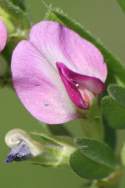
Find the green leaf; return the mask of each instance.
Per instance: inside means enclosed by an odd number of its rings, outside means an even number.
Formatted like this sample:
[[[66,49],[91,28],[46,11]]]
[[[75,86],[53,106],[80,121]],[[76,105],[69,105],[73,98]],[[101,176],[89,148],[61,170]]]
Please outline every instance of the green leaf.
[[[125,107],[125,88],[114,84],[110,84],[112,85],[109,85],[108,90],[109,95],[116,101],[121,105]]]
[[[71,19],[63,13],[64,12],[59,9],[56,9],[49,7],[49,10],[45,18],[45,19],[60,22],[62,24],[63,24],[76,32],[82,37],[93,43],[97,48],[99,48],[103,55],[105,59],[106,64],[107,63],[110,74],[111,76],[116,78],[118,77],[121,81],[125,83],[125,66],[115,57],[110,53],[108,49],[106,49],[102,43],[97,39],[88,31],[78,23]]]
[[[11,23],[11,29],[12,27],[16,30],[17,28],[17,30],[21,29],[19,30],[24,30],[29,29],[30,23],[27,13],[24,11],[18,6],[17,7],[17,3],[15,4],[13,4],[13,2],[9,0],[0,0],[0,15],[5,22],[8,27],[10,26]],[[8,25],[9,22],[9,26]]]
[[[125,12],[125,0],[117,0],[117,1],[124,12]]]
[[[77,150],[72,154],[70,160],[70,164],[72,168],[79,176],[90,179],[101,179],[109,175],[114,171],[116,167],[116,163],[112,150],[105,144],[96,140],[85,139],[81,139],[77,141],[78,146],[79,145]]]
[[[108,124],[106,125],[113,127],[111,128],[120,129],[125,129],[125,107],[124,107],[118,103],[110,97],[104,97],[102,101],[102,114],[104,121],[104,123]]]
[[[11,0],[12,3],[19,7],[23,10],[25,10],[25,0]]]

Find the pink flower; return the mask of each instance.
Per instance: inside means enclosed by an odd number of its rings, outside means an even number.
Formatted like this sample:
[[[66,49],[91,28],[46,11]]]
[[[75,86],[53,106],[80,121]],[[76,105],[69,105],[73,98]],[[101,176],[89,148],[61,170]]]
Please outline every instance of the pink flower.
[[[4,23],[2,23],[4,22],[0,20],[0,52],[3,50],[6,44],[7,40],[7,29]]]
[[[13,53],[12,58],[12,76],[14,87],[18,96],[23,104],[30,113],[39,120],[46,123],[51,124],[58,124],[66,122],[75,119],[79,117],[78,108],[83,110],[88,109],[91,104],[94,97],[99,94],[103,92],[104,88],[104,83],[106,79],[107,75],[107,68],[105,63],[103,57],[98,49],[92,44],[86,40],[82,38],[76,33],[60,24],[52,21],[42,21],[32,27],[28,40],[24,40],[19,43]]]

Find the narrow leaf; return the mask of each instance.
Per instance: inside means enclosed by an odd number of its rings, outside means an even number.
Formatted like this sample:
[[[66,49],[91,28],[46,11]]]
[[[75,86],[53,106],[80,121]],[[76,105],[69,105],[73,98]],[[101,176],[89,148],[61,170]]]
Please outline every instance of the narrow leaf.
[[[107,145],[101,142],[95,140],[85,139],[81,139],[77,141],[78,146],[79,145],[77,150],[72,154],[70,160],[70,164],[72,168],[79,176],[90,179],[99,179],[103,178],[107,176],[114,171],[116,166],[116,162],[112,151]]]
[[[11,0],[0,0],[0,16],[2,16],[3,16],[3,20],[4,19],[4,15],[2,15],[2,11],[3,12],[7,12],[5,13],[8,14],[8,20],[9,18],[14,25],[15,26],[17,27],[15,28],[25,29],[29,28],[30,24],[30,23],[27,13],[24,11],[18,6],[17,7],[17,3],[15,4],[11,1],[13,0],[9,1]]]
[[[12,3],[19,7],[23,10],[25,10],[25,0],[11,0]]]

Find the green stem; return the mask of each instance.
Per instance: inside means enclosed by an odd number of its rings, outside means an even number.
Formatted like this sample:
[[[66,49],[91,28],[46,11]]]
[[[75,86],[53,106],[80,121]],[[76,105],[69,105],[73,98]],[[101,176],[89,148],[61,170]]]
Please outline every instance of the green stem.
[[[108,126],[108,124],[104,118],[103,117],[103,122],[105,134],[103,135],[105,135],[104,140],[114,151],[116,147],[117,138],[116,131],[117,130],[110,128],[112,127]]]
[[[80,120],[81,128],[83,132],[83,136],[86,137],[95,139],[99,140],[103,140],[104,138],[104,128],[101,121],[101,115],[100,106],[98,102],[98,98],[97,100],[93,101],[93,104],[86,114],[86,118],[84,118]]]
[[[96,181],[96,184],[98,188],[118,188],[119,183],[121,178],[123,175],[123,170],[122,169],[118,169],[108,177],[102,180],[100,180]]]

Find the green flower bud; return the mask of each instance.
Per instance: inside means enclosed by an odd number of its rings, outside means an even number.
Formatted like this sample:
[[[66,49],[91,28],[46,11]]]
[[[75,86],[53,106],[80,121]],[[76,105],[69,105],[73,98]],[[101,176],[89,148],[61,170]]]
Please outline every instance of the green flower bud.
[[[33,139],[32,139],[30,135],[29,135],[24,131],[20,129],[15,129],[8,132],[5,137],[5,142],[7,145],[11,150],[8,156],[7,157],[6,162],[9,163],[13,161],[17,161],[28,160],[28,159],[33,163],[45,166],[50,166],[54,167],[64,165],[68,165],[70,156],[74,151],[75,149],[74,147],[70,145],[57,140],[53,138],[48,136],[49,135],[35,133],[36,135],[41,137],[45,139],[38,142]]]

